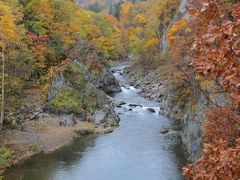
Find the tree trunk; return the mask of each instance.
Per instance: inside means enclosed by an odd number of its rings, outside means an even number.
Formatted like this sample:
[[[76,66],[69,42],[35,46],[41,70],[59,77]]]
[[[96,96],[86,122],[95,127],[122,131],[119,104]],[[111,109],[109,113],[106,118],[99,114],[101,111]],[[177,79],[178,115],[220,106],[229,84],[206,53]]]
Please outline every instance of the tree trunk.
[[[159,40],[159,51],[161,51],[161,34],[158,29],[156,29],[158,38]]]
[[[2,127],[4,119],[4,115],[5,101],[5,56],[4,52],[5,54],[5,49],[3,37],[3,33],[1,32],[2,48],[2,91],[1,96],[2,100],[1,105],[1,109],[0,124],[0,130]]]

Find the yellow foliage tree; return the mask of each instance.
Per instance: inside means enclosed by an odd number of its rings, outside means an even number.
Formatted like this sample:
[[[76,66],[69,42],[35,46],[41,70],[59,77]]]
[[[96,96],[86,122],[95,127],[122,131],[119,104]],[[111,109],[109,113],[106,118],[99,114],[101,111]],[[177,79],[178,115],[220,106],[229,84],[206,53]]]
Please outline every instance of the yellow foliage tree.
[[[174,40],[176,35],[178,35],[176,34],[185,28],[188,23],[188,19],[186,18],[184,18],[179,21],[173,24],[169,30],[167,35],[169,42],[173,41]],[[187,29],[187,33],[189,30],[190,29]]]
[[[0,127],[1,129],[4,120],[4,116],[5,92],[5,62],[6,58],[5,53],[6,53],[6,49],[10,43],[10,42],[14,40],[15,35],[14,30],[15,29],[14,18],[11,10],[8,5],[0,1],[0,43],[2,62],[2,83],[1,104],[1,112],[0,123]]]

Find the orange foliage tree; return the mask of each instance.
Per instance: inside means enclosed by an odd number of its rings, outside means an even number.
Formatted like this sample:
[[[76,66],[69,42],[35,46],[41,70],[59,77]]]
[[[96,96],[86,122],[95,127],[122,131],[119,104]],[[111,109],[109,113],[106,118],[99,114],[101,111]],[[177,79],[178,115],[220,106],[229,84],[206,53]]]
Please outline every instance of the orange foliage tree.
[[[227,5],[222,3],[218,0],[200,0],[193,3],[189,11],[193,18],[192,23],[194,31],[193,35],[194,41],[193,46],[194,54],[193,65],[196,70],[201,74],[215,79],[223,86],[225,90],[231,93],[233,100],[234,104],[240,105],[240,63],[239,65],[240,57],[240,3],[236,3],[233,5]]]
[[[197,180],[226,180],[239,179],[240,175],[240,140],[239,138],[235,147],[230,147],[229,149],[228,143],[224,141],[220,141],[218,146],[217,147],[211,146],[207,146],[204,150],[202,157],[194,164],[187,167],[183,168],[183,173],[186,179]]]
[[[225,108],[217,108],[212,111],[212,112],[208,114],[208,119],[207,123],[205,127],[205,142],[212,143],[218,143],[219,139],[223,140],[229,143],[230,145],[235,143],[236,139],[240,137],[240,123],[239,125],[240,116],[234,113],[231,109]]]
[[[228,3],[218,0],[198,0],[196,1],[190,1],[189,12],[191,16],[190,26],[192,27],[191,37],[193,37],[193,42],[192,51],[193,59],[192,64],[194,69],[201,75],[214,80],[227,92],[231,94],[234,105],[240,105],[240,63],[240,3],[237,1],[228,1]],[[204,135],[206,143],[201,158],[196,162],[183,168],[186,179],[218,179],[222,180],[239,179],[240,175],[240,117],[237,112],[239,109],[234,110],[225,108],[218,108],[207,114],[208,118],[204,128]]]
[[[224,180],[239,179],[240,175],[240,123],[239,125],[240,116],[235,114],[232,110],[223,108],[218,108],[208,114],[208,121],[205,127],[205,141],[209,143],[205,145],[201,158],[195,163],[183,168],[183,175],[187,178],[185,179],[198,180],[209,179]]]

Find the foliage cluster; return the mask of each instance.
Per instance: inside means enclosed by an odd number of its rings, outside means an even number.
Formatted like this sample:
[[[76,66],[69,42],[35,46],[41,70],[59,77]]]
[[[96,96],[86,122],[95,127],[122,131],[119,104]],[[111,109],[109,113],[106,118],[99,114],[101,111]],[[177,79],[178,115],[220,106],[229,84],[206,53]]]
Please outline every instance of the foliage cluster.
[[[148,1],[137,1],[134,3],[128,1],[122,5],[120,12],[120,22],[124,30],[124,39],[125,47],[128,47],[129,51],[133,56],[137,57],[141,64],[146,67],[150,68],[154,68],[160,56],[160,51],[162,47],[161,43],[162,39],[167,27],[170,23],[170,18],[175,15],[178,3],[178,0],[169,1],[153,0]]]
[[[3,147],[1,147],[0,150],[0,167],[4,167],[8,166],[8,160],[11,154],[11,153],[7,148]]]
[[[208,120],[205,126],[205,141],[206,143],[201,158],[196,162],[183,168],[183,173],[186,179],[218,179],[222,180],[229,179],[238,179],[240,176],[240,137],[240,123],[239,125],[240,116],[236,114],[231,110],[226,108],[217,108],[208,114]]]
[[[227,180],[234,179],[239,179],[240,173],[240,142],[239,138],[235,147],[229,147],[227,142],[223,141],[219,141],[219,142],[217,147],[209,145],[206,145],[203,153],[200,159],[194,164],[184,168],[184,169],[183,173],[187,180],[188,179],[194,180],[211,179]]]
[[[206,79],[205,82],[215,81],[221,89],[232,96],[232,108],[216,108],[207,114],[207,121],[204,128],[205,144],[204,150],[200,159],[195,163],[184,168],[184,176],[188,179],[238,179],[240,176],[239,156],[240,150],[239,137],[240,139],[240,116],[238,115],[239,109],[239,58],[240,12],[240,5],[238,1],[231,1],[209,0],[198,0],[196,1],[190,1],[188,13],[189,11],[191,18],[189,25],[191,29],[190,38],[193,38],[191,51],[192,65],[193,69],[201,76]],[[201,87],[207,87],[202,82]],[[209,90],[209,87],[205,88]]]
[[[71,87],[63,89],[59,92],[57,94],[50,103],[50,106],[63,112],[76,113],[76,114],[84,112],[88,112],[95,109],[99,107],[98,100],[98,93],[97,95],[96,90],[92,89],[92,85],[89,81],[89,80],[87,69],[78,63],[79,62],[75,62],[64,66],[63,75],[71,85]]]
[[[240,68],[239,64],[240,56],[240,24],[239,20],[240,18],[240,4],[229,5],[223,4],[216,0],[212,1],[204,1],[204,6],[198,6],[197,4],[193,3],[192,7],[189,11],[194,19],[192,22],[192,26],[197,27],[194,31],[194,41],[192,46],[194,53],[193,65],[197,72],[202,75],[207,76],[219,81],[219,82],[223,87],[225,91],[229,92],[232,96],[234,105],[240,105],[240,91],[239,87],[240,81],[239,70]]]
[[[93,94],[92,95],[85,93],[79,93],[76,89],[72,89],[65,89],[57,94],[57,96],[52,100],[51,105],[51,106],[60,110],[78,114],[78,113],[87,112],[91,109],[96,109],[97,106],[96,101],[96,100]]]

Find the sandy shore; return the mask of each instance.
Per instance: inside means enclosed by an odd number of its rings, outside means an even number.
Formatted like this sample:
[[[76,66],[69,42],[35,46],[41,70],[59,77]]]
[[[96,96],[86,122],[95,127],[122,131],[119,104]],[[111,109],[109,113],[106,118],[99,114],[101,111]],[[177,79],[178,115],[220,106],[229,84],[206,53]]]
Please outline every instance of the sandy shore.
[[[1,146],[5,147],[12,153],[9,160],[9,164],[0,171],[4,172],[4,169],[27,159],[34,155],[42,152],[45,153],[50,153],[63,146],[69,144],[77,137],[86,135],[91,134],[100,134],[109,133],[113,131],[113,127],[109,127],[97,126],[91,122],[83,121],[77,121],[77,124],[72,127],[63,127],[59,126],[59,122],[65,117],[63,116],[58,116],[46,114],[46,116],[40,121],[36,120],[28,121],[23,124],[23,130],[5,130],[1,131],[0,136],[0,142]]]

